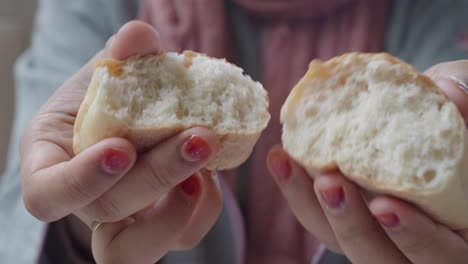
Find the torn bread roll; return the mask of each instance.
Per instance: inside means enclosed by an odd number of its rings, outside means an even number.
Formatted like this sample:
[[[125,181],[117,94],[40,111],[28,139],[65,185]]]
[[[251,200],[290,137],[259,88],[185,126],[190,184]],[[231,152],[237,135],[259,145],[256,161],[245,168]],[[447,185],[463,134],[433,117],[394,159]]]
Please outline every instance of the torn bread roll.
[[[454,229],[468,228],[468,171],[467,144],[465,124],[455,104],[427,77],[408,64],[387,54],[373,54],[351,53],[323,62],[316,60],[312,61],[306,74],[291,92],[281,110],[281,121],[283,125],[282,141],[285,151],[312,174],[317,171],[326,171],[338,169],[363,188],[376,193],[390,194],[417,205],[435,220]]]
[[[160,55],[131,58],[125,61],[106,59],[97,62],[93,77],[83,102],[80,107],[74,128],[74,152],[78,153],[98,142],[108,137],[124,137],[134,144],[140,153],[183,130],[197,126],[207,127],[218,135],[222,143],[222,147],[218,155],[208,163],[207,169],[227,169],[237,167],[248,158],[263,129],[267,126],[269,118],[267,94],[261,84],[244,75],[242,69],[221,59],[216,59],[187,50],[184,54],[164,53]]]

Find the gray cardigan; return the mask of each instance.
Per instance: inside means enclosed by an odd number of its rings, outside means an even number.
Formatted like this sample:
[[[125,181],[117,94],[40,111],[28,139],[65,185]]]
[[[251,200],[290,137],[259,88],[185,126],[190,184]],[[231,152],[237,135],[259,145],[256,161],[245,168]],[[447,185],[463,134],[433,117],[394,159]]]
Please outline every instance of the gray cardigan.
[[[28,214],[23,205],[20,186],[20,160],[18,148],[20,134],[37,110],[58,87],[100,49],[104,46],[106,41],[123,23],[134,18],[139,2],[138,0],[82,0],[78,1],[56,0],[43,0],[41,9],[38,15],[32,45],[16,64],[16,104],[15,123],[10,146],[6,172],[0,177],[0,263],[13,263],[24,264],[37,262],[45,234],[45,224],[38,221]],[[440,62],[468,58],[468,50],[458,43],[460,35],[468,33],[468,1],[460,0],[448,1],[444,0],[395,0],[392,11],[386,39],[386,50],[391,53],[415,65],[421,70]],[[234,249],[233,232],[229,213],[224,210],[217,224],[199,246],[192,250],[184,253],[170,253],[164,263],[235,263],[239,261]],[[249,29],[242,17],[234,15],[230,19],[236,24],[242,65],[248,73],[255,76],[258,72],[255,48]],[[345,263],[341,260],[334,261],[332,257],[322,263]]]

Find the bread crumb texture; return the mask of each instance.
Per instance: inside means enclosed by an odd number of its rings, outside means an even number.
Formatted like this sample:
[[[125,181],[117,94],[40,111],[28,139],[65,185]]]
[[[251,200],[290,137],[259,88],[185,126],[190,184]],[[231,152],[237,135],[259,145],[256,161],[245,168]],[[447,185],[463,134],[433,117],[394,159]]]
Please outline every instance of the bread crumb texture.
[[[345,174],[358,181],[375,186],[379,189],[401,190],[443,188],[440,183],[447,177],[454,176],[464,153],[464,124],[456,107],[429,78],[419,73],[411,66],[387,54],[350,53],[324,62],[316,60],[312,61],[306,74],[291,92],[281,111],[281,121],[283,125],[282,141],[286,151],[296,160],[307,168],[324,170],[338,168]]]
[[[176,126],[181,127],[206,126],[222,134],[232,132],[249,134],[258,133],[265,128],[269,120],[267,93],[261,84],[252,80],[249,76],[243,74],[242,69],[221,59],[214,59],[207,56],[190,51],[186,51],[182,54],[172,53],[166,53],[156,56],[138,57],[122,62],[111,60],[103,60],[97,64],[96,73],[99,80],[96,97],[92,103],[91,108],[99,107],[101,111],[122,121],[130,128],[137,128],[154,127],[160,125],[166,127]]]

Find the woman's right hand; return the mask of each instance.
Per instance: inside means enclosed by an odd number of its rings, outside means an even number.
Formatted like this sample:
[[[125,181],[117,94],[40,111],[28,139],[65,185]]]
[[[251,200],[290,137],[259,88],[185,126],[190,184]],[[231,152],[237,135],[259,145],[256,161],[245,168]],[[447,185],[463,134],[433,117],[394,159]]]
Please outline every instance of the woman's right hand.
[[[91,229],[95,229],[92,235],[92,249],[95,260],[99,263],[154,263],[170,250],[185,249],[195,246],[214,224],[222,208],[221,192],[213,173],[201,170],[218,151],[221,145],[218,139],[210,130],[201,127],[189,129],[165,141],[143,154],[137,155],[134,146],[122,137],[106,139],[75,156],[72,149],[73,126],[79,106],[83,99],[90,81],[96,59],[107,57],[122,60],[134,55],[147,55],[161,52],[159,36],[152,27],[142,22],[129,22],[121,28],[119,32],[111,38],[105,48],[76,74],[63,84],[34,117],[24,134],[21,143],[21,169],[23,193],[26,207],[33,216],[45,222],[57,221],[73,213]]]

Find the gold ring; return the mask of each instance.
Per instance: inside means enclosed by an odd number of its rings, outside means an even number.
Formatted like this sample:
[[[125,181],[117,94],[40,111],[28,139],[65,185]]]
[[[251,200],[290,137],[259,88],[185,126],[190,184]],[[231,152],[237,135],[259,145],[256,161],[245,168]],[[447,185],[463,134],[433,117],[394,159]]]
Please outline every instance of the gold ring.
[[[94,232],[92,233],[95,233],[103,223],[99,222],[95,222],[93,225],[92,231]]]

